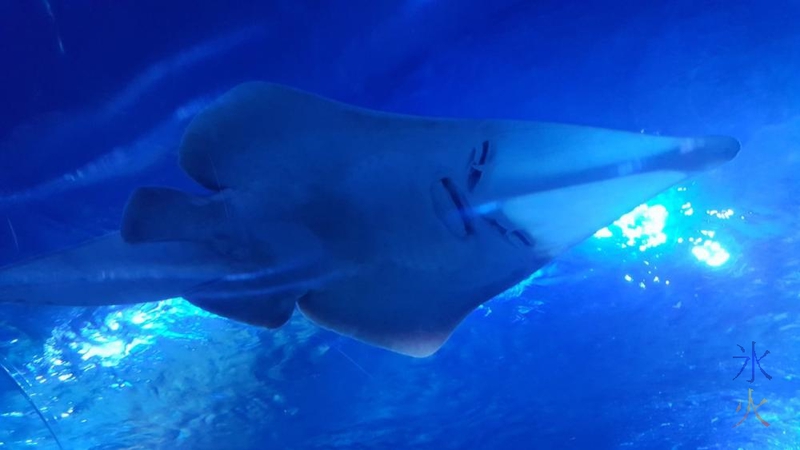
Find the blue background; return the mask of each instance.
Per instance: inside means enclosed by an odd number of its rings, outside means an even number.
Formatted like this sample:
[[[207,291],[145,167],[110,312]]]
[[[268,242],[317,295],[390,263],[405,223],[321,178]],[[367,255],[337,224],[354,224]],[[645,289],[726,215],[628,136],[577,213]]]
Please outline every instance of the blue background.
[[[283,83],[362,106],[415,114],[545,120],[674,135],[730,134],[744,143],[741,155],[729,165],[677,187],[647,204],[667,209],[663,244],[639,250],[648,233],[629,245],[621,227],[610,227],[612,237],[590,239],[537,274],[525,287],[491,301],[471,315],[439,353],[423,361],[401,357],[320,330],[298,315],[281,331],[259,330],[203,313],[178,300],[129,308],[0,308],[0,355],[46,416],[66,449],[160,448],[797,448],[800,444],[796,381],[800,272],[798,220],[800,111],[800,3],[793,1],[548,2],[372,1],[190,2],[54,0],[0,3],[0,264],[75,244],[116,228],[123,203],[135,185],[156,183],[193,188],[175,165],[174,150],[191,114],[240,81],[259,79]],[[0,441],[10,448],[54,445],[43,424],[10,379],[0,379]],[[732,380],[740,366],[738,343],[749,350],[751,341],[771,353],[762,362],[774,379]],[[770,427],[763,427],[752,415],[738,428],[736,408],[751,386]],[[715,240],[730,254],[718,267],[698,258],[691,239]],[[723,220],[713,212],[729,209],[733,215]]]

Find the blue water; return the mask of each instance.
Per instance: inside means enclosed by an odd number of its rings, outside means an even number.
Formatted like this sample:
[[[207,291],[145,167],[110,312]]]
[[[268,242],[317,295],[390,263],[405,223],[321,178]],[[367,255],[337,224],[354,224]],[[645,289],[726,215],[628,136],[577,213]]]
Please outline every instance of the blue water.
[[[797,369],[800,365],[800,76],[800,2],[790,1],[561,2],[424,0],[323,2],[306,0],[225,2],[33,0],[0,5],[0,265],[68,246],[115,229],[125,200],[135,186],[154,183],[196,189],[174,163],[174,152],[185,125],[209,101],[241,81],[259,79],[283,83],[365,107],[415,114],[556,121],[667,135],[729,134],[743,142],[741,154],[730,164],[673,188],[600,231],[519,286],[473,312],[438,353],[424,360],[395,355],[319,329],[298,314],[281,330],[261,330],[205,313],[179,299],[131,307],[77,308],[0,306],[0,359],[14,378],[0,376],[0,449],[56,448],[53,433],[65,449],[563,449],[729,449],[800,448]],[[749,366],[734,380],[753,343],[770,380],[757,369],[751,384]],[[751,413],[740,426],[750,389],[767,428]]]

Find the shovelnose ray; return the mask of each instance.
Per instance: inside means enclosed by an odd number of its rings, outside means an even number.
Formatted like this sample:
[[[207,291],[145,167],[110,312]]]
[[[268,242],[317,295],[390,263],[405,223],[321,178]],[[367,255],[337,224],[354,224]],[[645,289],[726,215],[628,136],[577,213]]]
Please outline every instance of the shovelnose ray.
[[[317,325],[370,344],[420,358],[436,352],[470,311],[518,283],[575,244],[676,183],[733,159],[741,147],[735,138],[720,136],[692,138],[665,137],[562,124],[503,120],[465,120],[411,116],[371,111],[275,84],[250,82],[238,85],[195,116],[184,133],[178,162],[186,173],[211,192],[206,196],[195,196],[166,187],[140,187],[127,203],[119,232],[0,270],[0,300],[37,304],[96,305],[151,302],[179,296],[211,312],[246,323],[273,328],[282,326],[297,308]]]

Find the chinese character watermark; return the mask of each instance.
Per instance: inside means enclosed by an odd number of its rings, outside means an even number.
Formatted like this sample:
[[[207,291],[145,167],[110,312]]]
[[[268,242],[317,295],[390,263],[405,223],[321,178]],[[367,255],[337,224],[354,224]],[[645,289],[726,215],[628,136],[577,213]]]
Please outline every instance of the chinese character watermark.
[[[759,415],[757,411],[758,408],[768,401],[764,397],[758,405],[754,404],[752,396],[753,389],[749,387],[748,392],[748,404],[746,412],[742,419],[736,424],[732,427],[734,428],[738,426],[745,421],[750,411],[751,405],[756,416],[759,420],[765,427],[769,427],[771,425]],[[742,405],[740,401],[735,411],[738,413],[741,409]]]
[[[756,352],[755,348],[756,342],[752,340],[752,352],[750,357],[746,356],[734,356],[733,359],[746,359],[741,369],[733,379],[735,380],[752,360],[751,369],[751,379],[746,381],[752,383],[755,379],[755,365],[757,364],[759,368],[762,373],[768,380],[772,380],[772,376],[767,373],[761,366],[760,361],[771,352],[767,349],[760,359],[756,357]],[[745,352],[745,348],[737,344],[743,353]]]
[[[759,359],[755,350],[756,342],[752,340],[751,347],[751,356],[734,356],[733,359],[743,359],[745,360],[741,368],[733,380],[739,377],[749,363],[751,366],[751,378],[747,381],[752,384],[755,380],[755,366],[757,365],[762,374],[770,381],[773,377],[765,371],[761,364],[761,360],[771,352],[767,349]],[[732,426],[735,428],[744,422],[748,416],[752,406],[753,411],[758,419],[766,428],[771,425],[758,414],[757,409],[768,402],[764,397],[759,404],[755,406],[752,395],[754,389],[748,388],[748,404],[745,414],[740,421]],[[743,402],[739,402],[736,409],[736,413],[740,412]],[[745,352],[745,348],[737,344],[743,354]]]

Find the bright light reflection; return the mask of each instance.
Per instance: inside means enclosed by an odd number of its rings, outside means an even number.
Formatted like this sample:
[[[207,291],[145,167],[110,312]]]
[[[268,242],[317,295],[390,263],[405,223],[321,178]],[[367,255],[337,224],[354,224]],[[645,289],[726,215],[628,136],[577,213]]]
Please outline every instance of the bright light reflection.
[[[662,205],[658,204],[650,206],[643,204],[616,220],[611,226],[597,231],[593,237],[600,238],[609,238],[614,236],[611,227],[616,227],[626,240],[621,246],[624,248],[636,246],[641,251],[661,245],[666,242],[667,237],[663,230],[668,216],[668,210]]]
[[[718,267],[729,261],[730,254],[717,242],[709,240],[704,240],[701,245],[699,243],[694,246],[692,250],[693,255],[700,261],[703,262],[712,267]]]
[[[201,338],[190,331],[181,333],[187,328],[175,324],[184,323],[187,317],[216,317],[213,315],[179,298],[109,310],[100,319],[85,323],[78,331],[68,323],[56,329],[45,345],[49,365],[48,376],[64,382],[76,380],[73,374],[99,367],[116,367],[126,358],[139,351],[145,350],[157,343],[159,337],[188,339]],[[43,376],[42,383],[47,380]]]
[[[734,210],[732,209],[728,209],[720,211],[711,209],[713,210],[707,210],[707,214],[715,217],[721,219],[728,219],[733,216],[734,212]]]
[[[597,231],[593,237],[600,239],[606,239],[616,237],[620,238],[619,246],[623,248],[634,247],[643,252],[648,249],[660,246],[668,241],[667,236],[664,230],[669,214],[667,208],[663,204],[648,205],[644,204],[621,217],[610,226]],[[680,236],[675,239],[676,244],[690,243],[693,256],[710,267],[718,267],[726,263],[730,258],[730,254],[718,241],[712,240],[717,233],[713,230],[704,230],[699,230],[700,237],[686,237]],[[735,213],[733,209],[716,210],[710,209],[705,212],[715,218],[723,220],[731,218]],[[680,207],[680,211],[687,219],[694,214],[694,208],[690,202],[684,202]]]

